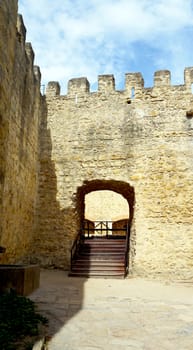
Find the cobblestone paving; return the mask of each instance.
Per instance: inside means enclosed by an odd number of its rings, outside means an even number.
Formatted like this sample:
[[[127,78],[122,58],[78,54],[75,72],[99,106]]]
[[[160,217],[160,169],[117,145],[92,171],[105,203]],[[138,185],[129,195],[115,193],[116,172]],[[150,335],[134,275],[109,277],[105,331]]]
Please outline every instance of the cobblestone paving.
[[[49,350],[139,350],[193,350],[193,284],[185,285],[175,283],[167,284],[139,279],[114,280],[110,279],[93,279],[69,278],[64,271],[42,271],[41,278],[41,287],[30,297],[38,303],[39,308],[50,320],[49,330],[50,340],[48,346]]]

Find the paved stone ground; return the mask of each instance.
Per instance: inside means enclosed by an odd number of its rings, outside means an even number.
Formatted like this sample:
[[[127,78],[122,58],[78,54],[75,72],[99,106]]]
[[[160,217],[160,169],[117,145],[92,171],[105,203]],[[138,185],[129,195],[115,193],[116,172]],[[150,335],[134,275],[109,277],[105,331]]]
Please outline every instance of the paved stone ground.
[[[171,284],[140,279],[124,279],[126,280],[69,278],[65,271],[51,271],[43,270],[41,274],[41,288],[30,296],[38,305],[42,313],[50,319],[49,334],[51,338],[48,346],[49,350],[143,350],[193,350],[193,285]]]

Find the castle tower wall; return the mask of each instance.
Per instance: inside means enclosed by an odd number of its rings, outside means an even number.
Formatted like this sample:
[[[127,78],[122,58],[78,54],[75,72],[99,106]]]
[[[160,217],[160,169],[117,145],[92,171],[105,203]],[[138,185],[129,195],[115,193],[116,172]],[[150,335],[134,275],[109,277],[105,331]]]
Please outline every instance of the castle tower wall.
[[[191,90],[193,68],[186,68],[184,85],[171,86],[170,71],[160,71],[155,73],[153,88],[144,88],[143,76],[139,73],[126,73],[125,90],[121,91],[115,91],[114,77],[111,75],[99,76],[99,89],[95,92],[89,92],[89,84],[86,78],[74,79],[69,82],[67,96],[60,96],[57,82],[48,85],[46,97],[48,113],[41,136],[41,156],[40,203],[40,224],[36,244],[37,254],[43,262],[49,251],[49,259],[46,263],[59,266],[68,267],[70,246],[79,228],[80,220],[77,205],[77,191],[88,181],[102,181],[128,184],[134,189],[135,195],[131,240],[130,273],[139,276],[159,276],[181,278],[188,278],[193,272],[192,256],[193,252],[192,220],[193,196],[193,174],[192,151],[193,124],[191,114],[186,112],[193,110],[193,98]],[[131,97],[132,88],[135,94]]]
[[[113,191],[121,195],[127,200],[129,221],[131,226],[129,273],[135,276],[159,277],[177,279],[191,279],[193,274],[193,239],[192,230],[193,198],[193,164],[192,160],[193,120],[193,67],[184,68],[184,84],[175,86],[171,84],[171,73],[167,70],[155,72],[153,87],[145,88],[142,73],[126,73],[125,78],[125,87],[123,91],[115,90],[115,80],[112,74],[98,76],[98,90],[90,93],[90,84],[86,77],[71,79],[68,84],[68,90],[65,96],[60,95],[60,86],[58,82],[53,81],[48,84],[45,99],[40,94],[40,72],[38,67],[34,66],[34,54],[31,44],[25,41],[26,30],[21,16],[17,16],[17,0],[4,0],[0,5],[0,193],[0,245],[6,247],[6,253],[1,261],[7,263],[23,261],[39,262],[43,266],[69,268],[70,260],[70,248],[79,230],[84,214],[84,196],[92,191],[105,190]]]
[[[17,14],[17,0],[5,0],[0,3],[0,100],[0,213],[0,245],[6,247],[6,252],[0,262],[12,263],[23,259],[28,253],[32,242],[35,219],[34,215],[37,197],[38,177],[38,157],[39,153],[38,148],[39,118],[41,111],[40,80],[40,72],[38,67],[34,66],[34,54],[30,43],[25,42],[26,30],[21,16]]]

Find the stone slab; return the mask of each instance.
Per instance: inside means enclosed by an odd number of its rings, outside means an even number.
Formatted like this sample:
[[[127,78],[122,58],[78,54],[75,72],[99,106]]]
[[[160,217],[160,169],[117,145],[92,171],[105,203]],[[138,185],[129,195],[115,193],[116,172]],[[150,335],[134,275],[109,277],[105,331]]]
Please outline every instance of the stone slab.
[[[6,290],[13,289],[20,295],[26,296],[30,294],[39,287],[40,275],[40,269],[38,265],[0,265],[0,290]]]

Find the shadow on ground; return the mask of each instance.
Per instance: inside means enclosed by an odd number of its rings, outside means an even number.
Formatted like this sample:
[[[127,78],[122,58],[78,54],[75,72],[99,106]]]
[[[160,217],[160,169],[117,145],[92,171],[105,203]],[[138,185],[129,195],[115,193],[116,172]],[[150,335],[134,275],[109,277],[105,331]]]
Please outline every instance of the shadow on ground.
[[[83,306],[84,296],[84,284],[87,278],[78,278],[68,277],[67,271],[57,270],[43,270],[41,274],[40,284],[40,288],[30,295],[30,299],[32,299],[36,304],[40,313],[44,316],[48,318],[49,322],[47,333],[47,339],[51,338],[63,328],[65,324],[81,310]]]
[[[49,325],[48,334],[51,338],[46,349],[53,350],[123,350],[127,349],[152,350],[158,349],[165,350],[174,350],[179,349],[192,350],[193,328],[193,284],[183,285],[176,283],[166,283],[141,279],[112,279],[88,278],[90,279],[68,277],[66,272],[57,270],[42,270],[40,288],[30,296],[38,306],[40,312],[49,319]]]

